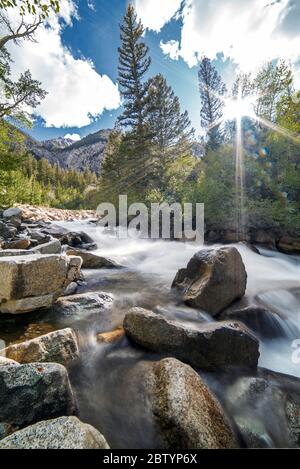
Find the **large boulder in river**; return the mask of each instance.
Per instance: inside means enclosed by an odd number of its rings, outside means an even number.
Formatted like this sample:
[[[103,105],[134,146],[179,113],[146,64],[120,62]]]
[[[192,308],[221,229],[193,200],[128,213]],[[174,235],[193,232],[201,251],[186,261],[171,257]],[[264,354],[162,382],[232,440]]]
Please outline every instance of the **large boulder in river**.
[[[261,448],[265,447],[286,448],[300,448],[300,379],[298,378],[262,369],[258,369],[257,376],[242,376],[236,380],[234,384],[227,389],[226,407],[235,421],[244,441],[245,445],[249,448]]]
[[[79,351],[76,334],[72,329],[66,327],[66,329],[50,332],[51,333],[24,342],[9,346],[6,349],[0,350],[0,354],[15,361],[23,364],[37,362],[54,362],[67,366],[79,357]]]
[[[263,307],[256,305],[247,305],[249,306],[236,307],[232,306],[221,313],[220,319],[225,320],[235,320],[240,321],[243,323],[259,337],[268,339],[281,338],[286,338],[288,329],[290,329],[288,334],[292,334],[296,337],[298,337],[299,331],[295,326],[289,327],[289,323],[279,313],[271,311]]]
[[[247,274],[240,254],[235,247],[225,247],[223,248],[210,250],[204,249],[196,253],[189,262],[187,267],[179,270],[173,282],[172,287],[180,291],[186,304],[204,310],[214,316],[218,314],[235,300],[241,298],[245,293],[247,281]]]
[[[52,363],[35,363],[33,364],[0,366],[0,423],[10,424],[20,428],[31,424],[41,420],[66,415],[73,415],[76,411],[76,405],[73,393],[70,384],[66,368],[61,365]]]
[[[121,266],[116,263],[112,260],[95,254],[91,252],[80,249],[73,248],[71,249],[67,249],[66,253],[68,255],[81,257],[83,261],[82,267],[85,268],[90,269],[113,268],[120,268]]]
[[[124,328],[127,335],[131,340],[145,348],[155,352],[165,353],[186,362],[199,369],[212,370],[234,366],[256,368],[259,356],[259,342],[247,328],[240,323],[232,321],[201,323],[196,327],[190,327],[178,322],[168,320],[164,316],[139,308],[132,308],[126,315],[124,319]]]
[[[34,254],[33,255],[1,257],[0,262],[0,275],[1,279],[0,290],[0,311],[4,313],[21,313],[51,306],[58,297],[71,282],[79,278],[82,260],[78,257],[72,257],[60,255],[51,255],[45,256]]]
[[[219,403],[199,375],[190,367],[173,358],[168,358],[152,364],[152,372],[147,379],[147,384],[152,411],[157,427],[163,441],[163,448],[176,450],[187,449],[214,449],[235,448],[237,444],[234,434],[226,417]]]
[[[70,417],[61,417],[52,420],[42,421],[14,433],[1,441],[0,442],[0,449],[110,449],[103,435],[93,427],[80,421],[77,417],[72,416]]]

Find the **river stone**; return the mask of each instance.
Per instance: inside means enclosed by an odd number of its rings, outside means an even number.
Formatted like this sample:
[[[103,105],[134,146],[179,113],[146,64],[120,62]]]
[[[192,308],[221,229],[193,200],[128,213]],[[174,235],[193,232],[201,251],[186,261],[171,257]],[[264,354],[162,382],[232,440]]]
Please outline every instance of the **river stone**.
[[[60,417],[56,419],[39,422],[15,433],[0,441],[0,449],[109,449],[109,446],[103,435],[93,427],[80,421],[77,417],[72,416],[70,417]]]
[[[56,300],[57,296],[56,294],[50,294],[48,295],[26,298],[15,300],[10,300],[3,302],[0,306],[0,311],[4,314],[22,314],[41,309],[50,308]]]
[[[288,254],[299,254],[300,252],[300,238],[294,238],[287,236],[280,238],[279,242],[277,244],[277,248],[281,251]]]
[[[73,415],[76,411],[76,406],[74,396],[70,384],[66,368],[61,365],[52,363],[35,363],[33,364],[0,366],[0,422],[17,426],[20,428],[44,419],[52,418],[64,415]]]
[[[227,406],[228,410],[233,417],[248,448],[269,447],[300,448],[300,379],[298,378],[262,369],[258,369],[257,376],[244,376],[240,378],[227,390],[228,398]]]
[[[22,239],[17,239],[12,241],[8,241],[2,244],[2,249],[8,249],[25,250],[30,247],[31,243],[31,242],[29,239],[25,238],[20,238]]]
[[[114,262],[114,261],[101,256],[99,256],[88,251],[85,251],[81,249],[77,249],[73,248],[74,249],[67,249],[66,253],[68,255],[81,257],[83,261],[82,267],[85,268],[90,269],[113,268],[120,268],[121,266]]]
[[[97,338],[98,342],[101,342],[107,344],[113,344],[123,339],[123,338],[125,334],[124,328],[120,327],[112,331],[97,333]]]
[[[14,207],[12,208],[10,208],[4,211],[3,214],[2,213],[4,219],[9,220],[15,218],[22,219],[22,211],[20,208]]]
[[[268,310],[260,306],[252,305],[234,309],[229,309],[222,312],[220,318],[224,320],[239,320],[261,337],[269,339],[278,338],[286,338],[286,330],[285,319],[280,317],[277,313]],[[297,334],[297,330],[295,330],[295,337]]]
[[[237,447],[235,436],[225,415],[219,403],[199,375],[190,367],[173,358],[167,358],[153,364],[153,378],[148,379],[152,410],[158,429],[163,439],[163,449],[220,449]]]
[[[109,294],[100,292],[94,293],[87,292],[89,293],[77,294],[59,298],[53,307],[55,312],[61,315],[68,315],[75,314],[79,312],[87,313],[92,311],[92,313],[102,311],[111,308],[113,301],[113,296]]]
[[[166,353],[176,357],[185,362],[190,363],[193,367],[206,370],[212,370],[234,366],[256,368],[259,356],[259,343],[255,336],[242,324],[236,321],[227,321],[206,323],[201,323],[196,327],[190,327],[181,323],[167,319],[163,316],[141,308],[132,308],[125,316],[123,326],[128,337],[136,343],[147,349],[155,352]]]
[[[31,252],[35,253],[46,254],[60,254],[61,252],[61,245],[60,241],[56,239],[53,239],[48,242],[43,244],[39,244],[39,245],[31,249]]]
[[[8,358],[23,364],[37,362],[50,362],[59,363],[65,366],[67,366],[79,357],[79,351],[76,334],[72,329],[66,327],[66,329],[55,331],[39,337],[20,343],[8,347],[0,352],[1,353]]]
[[[4,239],[5,240],[14,238],[17,232],[17,230],[15,227],[11,226],[9,226],[1,221],[0,222],[0,237]]]
[[[26,299],[25,305],[15,304],[20,309],[30,310],[28,304],[32,301],[32,310],[40,308],[41,304],[46,307],[52,296],[52,303],[61,294],[69,283],[79,278],[80,274],[80,269],[82,261],[80,257],[57,255],[48,255],[44,256],[37,254],[31,254],[33,255],[5,257],[0,259],[0,276],[2,280],[0,286],[0,309],[3,313],[4,308],[8,312],[18,312],[13,310],[13,301]],[[35,302],[36,297],[40,297]]]
[[[241,298],[245,293],[247,281],[247,274],[240,254],[235,247],[225,247],[211,250],[204,249],[196,253],[189,262],[186,268],[179,270],[173,282],[172,287],[180,291],[186,304],[193,307],[201,309],[215,316],[228,306],[235,300]]]
[[[63,296],[68,296],[75,295],[78,289],[78,284],[75,282],[71,282],[64,291],[62,295]]]
[[[33,254],[28,250],[11,249],[7,249],[5,250],[0,250],[0,258],[3,257],[20,256],[29,255]]]

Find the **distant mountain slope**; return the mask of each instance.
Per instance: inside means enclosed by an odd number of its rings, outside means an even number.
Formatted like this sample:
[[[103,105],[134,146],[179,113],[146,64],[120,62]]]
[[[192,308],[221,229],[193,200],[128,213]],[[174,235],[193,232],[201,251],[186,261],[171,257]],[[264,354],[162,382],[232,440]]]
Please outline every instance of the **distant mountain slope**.
[[[105,150],[111,130],[105,129],[89,135],[80,140],[75,142],[71,140],[60,137],[55,139],[40,142],[25,134],[27,150],[37,159],[46,158],[52,165],[57,164],[63,168],[71,168],[80,171],[88,169],[99,175],[101,171],[101,163],[103,159]],[[193,142],[192,151],[195,157],[200,158],[203,156],[203,145],[198,142]]]
[[[98,174],[100,173],[101,163],[111,130],[105,129],[89,135],[81,140],[74,142],[69,139],[59,138],[42,142],[39,142],[28,136],[26,138],[26,146],[35,158],[40,159],[45,158],[52,164],[57,164],[62,167],[67,168],[72,168],[76,170],[81,171],[88,169]]]

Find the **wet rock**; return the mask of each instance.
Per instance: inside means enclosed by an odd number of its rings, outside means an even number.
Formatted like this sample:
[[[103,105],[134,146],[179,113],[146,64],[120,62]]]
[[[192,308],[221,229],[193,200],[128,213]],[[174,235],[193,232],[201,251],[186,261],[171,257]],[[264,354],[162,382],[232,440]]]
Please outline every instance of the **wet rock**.
[[[43,244],[41,244],[31,249],[31,252],[43,254],[60,254],[61,252],[61,244],[59,240],[53,239],[48,242]]]
[[[36,364],[16,365],[11,365],[0,367],[0,422],[7,424],[14,425],[20,428],[44,419],[52,418],[64,415],[73,415],[76,411],[76,406],[75,401],[66,370],[62,365],[50,363],[34,363]]]
[[[286,236],[281,238],[280,239],[277,244],[277,248],[281,251],[288,254],[299,254],[300,252],[300,239]]]
[[[66,327],[66,329],[55,331],[50,333],[24,342],[9,346],[5,349],[0,351],[0,353],[10,359],[22,364],[38,362],[49,362],[58,363],[67,366],[79,357],[79,351],[76,334],[72,329]]]
[[[22,211],[20,208],[14,207],[12,208],[10,208],[4,211],[2,215],[4,219],[9,220],[13,219],[14,218],[22,219]]]
[[[17,250],[25,250],[30,247],[31,243],[31,241],[30,240],[26,238],[21,238],[23,239],[12,240],[14,241],[8,241],[2,244],[2,249]]]
[[[83,313],[96,312],[102,311],[111,308],[113,301],[113,296],[109,294],[100,292],[94,293],[88,293],[78,294],[59,298],[55,305],[53,306],[53,310],[57,313],[61,315],[68,315],[75,314],[79,312]]]
[[[78,289],[78,283],[74,282],[71,282],[64,291],[62,296],[70,296],[75,295]]]
[[[219,232],[215,231],[209,231],[205,236],[205,241],[207,241],[209,243],[216,243],[220,241],[221,237]]]
[[[0,311],[5,314],[22,314],[37,310],[42,309],[50,308],[57,298],[57,294],[51,294],[47,295],[26,298],[15,300],[8,300],[1,303],[0,307]]]
[[[88,251],[93,251],[98,249],[98,247],[97,243],[93,243],[95,242],[91,243],[82,243],[80,246],[81,249]]]
[[[44,244],[50,242],[52,238],[50,235],[47,235],[38,230],[29,229],[29,234],[32,240],[34,240],[38,243],[36,244]]]
[[[0,221],[0,237],[4,239],[5,240],[12,239],[16,236],[17,232],[17,228],[8,225]]]
[[[80,421],[77,417],[61,417],[56,419],[39,422],[35,424],[17,432],[1,441],[0,442],[0,449],[110,449],[103,435],[93,427]]]
[[[2,216],[3,216],[4,221],[11,223],[11,224],[17,228],[18,228],[21,226],[22,220],[22,210],[16,207],[14,208],[10,208],[4,211]]]
[[[41,307],[47,307],[53,303],[64,290],[68,284],[80,277],[80,269],[82,261],[79,257],[52,255],[43,256],[34,254],[33,255],[5,257],[0,259],[0,276],[2,279],[0,286],[0,311],[11,312],[9,313],[32,311]]]
[[[15,361],[6,357],[1,355],[1,353],[4,351],[0,351],[0,367],[4,366],[13,365],[17,365],[19,364]]]
[[[235,300],[241,298],[244,294],[246,289],[247,277],[246,271],[241,256],[236,248],[232,247],[226,247],[224,248],[209,250],[204,249],[195,254],[189,262],[186,268],[179,270],[173,282],[172,287],[177,289],[182,295],[184,302],[190,306],[201,309],[215,316],[228,306]]]
[[[12,249],[8,249],[4,250],[0,250],[0,258],[3,257],[20,256],[28,255],[32,254],[31,252],[26,250]]]
[[[11,425],[3,423],[0,423],[0,440],[1,440],[6,437],[18,430],[18,427],[15,427]]]
[[[197,373],[190,367],[173,358],[168,358],[152,364],[152,374],[147,379],[147,383],[152,410],[155,421],[163,442],[162,449],[212,449],[233,448],[237,446],[235,436],[225,415],[218,401]]]
[[[241,308],[233,309],[229,309],[222,312],[219,319],[228,320],[236,320],[240,321],[260,336],[260,337],[270,339],[275,338],[286,337],[286,328],[284,319],[276,313],[259,306],[253,305]]]
[[[273,233],[271,232],[266,231],[262,230],[259,230],[252,234],[252,241],[255,243],[263,245],[271,249],[275,249],[276,239]]]
[[[68,254],[66,255],[78,256],[82,258],[83,262],[82,267],[85,268],[90,269],[113,268],[121,268],[121,266],[109,259],[99,256],[88,251],[85,251],[80,249],[76,249],[72,248],[74,249],[67,249],[66,253]]]
[[[97,339],[100,343],[101,342],[108,344],[111,344],[117,342],[122,339],[124,338],[125,332],[123,328],[121,327],[112,331],[99,333],[97,335]]]
[[[55,331],[55,329],[53,325],[45,322],[40,322],[42,323],[32,323],[27,326],[24,332],[20,337],[17,343],[27,341]]]
[[[64,235],[68,234],[68,230],[63,227],[59,225],[54,224],[50,224],[48,225],[39,225],[40,229],[41,227],[41,232],[45,235],[51,236],[57,239],[61,239]]]
[[[266,370],[260,368],[256,376],[248,376],[239,378],[227,391],[229,404],[227,404],[228,410],[235,420],[247,447],[251,448],[264,447],[279,447],[300,448],[300,379]]]
[[[259,342],[247,328],[240,323],[227,321],[222,322],[202,323],[197,327],[189,327],[180,323],[166,319],[164,316],[139,308],[133,308],[125,315],[123,326],[128,337],[141,346],[152,351],[170,354],[190,364],[196,368],[210,370],[235,366],[256,368],[259,356]]]

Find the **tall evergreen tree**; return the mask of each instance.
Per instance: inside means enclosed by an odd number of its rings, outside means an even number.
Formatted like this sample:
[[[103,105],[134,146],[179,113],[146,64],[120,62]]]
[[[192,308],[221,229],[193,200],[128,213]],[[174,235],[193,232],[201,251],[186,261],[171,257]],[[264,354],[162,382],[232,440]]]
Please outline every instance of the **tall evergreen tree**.
[[[181,113],[179,100],[163,76],[160,74],[149,80],[147,124],[152,146],[152,156],[153,162],[152,169],[154,178],[161,182],[169,164],[180,156],[187,155],[191,150],[191,138],[194,131],[191,127],[191,123],[187,111]]]
[[[128,8],[121,27],[121,46],[119,49],[119,55],[118,80],[124,102],[124,110],[119,119],[119,123],[123,126],[132,130],[136,133],[138,138],[142,135],[144,130],[145,112],[147,101],[148,82],[143,82],[143,78],[150,67],[151,60],[148,55],[149,49],[145,44],[142,39],[144,32],[144,28],[140,20],[138,21],[133,5],[129,4]]]
[[[151,138],[161,151],[162,157],[167,154],[170,149],[174,157],[185,150],[193,133],[193,129],[191,129],[191,123],[187,111],[181,113],[179,100],[163,75],[160,74],[149,80],[149,101],[147,121]]]
[[[208,148],[215,149],[222,143],[222,132],[220,128],[221,120],[223,114],[224,102],[223,97],[226,92],[226,87],[216,69],[208,58],[204,57],[201,62],[198,74],[199,82],[199,87],[202,106],[200,113],[201,125],[207,133],[208,141]]]

